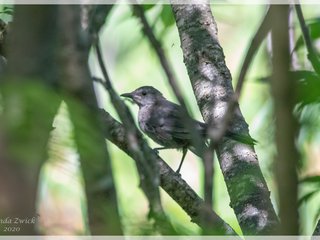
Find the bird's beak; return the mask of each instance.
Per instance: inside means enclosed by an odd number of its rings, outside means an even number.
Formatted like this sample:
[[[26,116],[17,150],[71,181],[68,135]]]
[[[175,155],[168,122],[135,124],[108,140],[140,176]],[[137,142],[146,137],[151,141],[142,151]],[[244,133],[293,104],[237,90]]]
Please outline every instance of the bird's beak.
[[[133,97],[132,93],[126,93],[122,94],[119,96],[124,97],[128,98],[133,99]]]

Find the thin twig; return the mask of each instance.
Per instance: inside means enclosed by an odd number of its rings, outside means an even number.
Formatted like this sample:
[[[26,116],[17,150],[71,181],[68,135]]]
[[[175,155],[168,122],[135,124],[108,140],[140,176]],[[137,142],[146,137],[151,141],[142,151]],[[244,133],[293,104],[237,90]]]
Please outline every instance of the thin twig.
[[[171,68],[161,44],[155,36],[152,29],[147,20],[143,9],[140,5],[133,5],[133,8],[135,12],[138,16],[139,17],[143,27],[143,31],[146,36],[149,40],[152,46],[156,52],[158,56],[160,62],[166,75],[170,85],[179,102],[182,107],[186,109],[186,105],[181,92],[178,86],[178,82]]]
[[[162,207],[161,202],[159,188],[159,172],[158,167],[155,161],[153,161],[152,156],[149,149],[146,147],[147,145],[142,139],[141,134],[135,125],[133,118],[129,110],[119,97],[113,87],[104,62],[99,41],[98,33],[105,21],[106,17],[113,6],[95,6],[90,12],[88,29],[92,39],[93,45],[96,51],[99,64],[105,80],[101,82],[110,95],[110,99],[116,110],[121,120],[126,127],[126,135],[130,143],[129,148],[135,157],[138,171],[141,183],[141,187],[145,194],[150,204],[150,211],[149,216],[154,217],[156,225],[163,234],[174,234],[175,230],[170,223],[167,218]]]
[[[143,8],[139,5],[133,5],[133,9],[140,19],[142,24],[143,28],[142,27],[143,32],[149,40],[157,55],[164,71],[167,77],[169,83],[177,99],[183,110],[183,114],[185,118],[185,124],[192,136],[192,140],[194,145],[197,149],[202,149],[198,142],[202,142],[197,140],[201,138],[199,133],[194,129],[194,124],[191,120],[190,114],[189,114],[187,106],[183,98],[181,90],[178,86],[178,82],[171,68],[161,44],[156,37],[154,33],[145,16]],[[198,151],[203,152],[204,151]]]
[[[294,24],[294,5],[290,5],[289,12],[289,41],[291,57],[291,68],[292,70],[296,70],[301,69],[301,67],[299,63],[297,52],[295,50],[295,33],[296,35]]]
[[[164,71],[167,77],[169,83],[177,99],[183,110],[182,114],[185,120],[184,123],[186,128],[190,131],[192,144],[202,155],[201,158],[203,159],[204,167],[204,171],[212,176],[206,174],[204,184],[205,182],[205,200],[211,207],[213,204],[213,150],[208,151],[205,147],[202,141],[197,141],[202,138],[199,133],[194,126],[194,123],[191,118],[185,101],[184,101],[181,90],[178,86],[178,82],[171,68],[164,51],[160,42],[156,37],[154,33],[145,16],[143,8],[139,5],[133,5],[133,9],[139,18],[142,24],[142,29],[144,33],[149,40],[157,55]]]
[[[111,101],[115,108],[121,120],[126,128],[126,135],[129,140],[129,149],[135,158],[140,178],[142,188],[150,203],[150,214],[155,220],[158,227],[163,234],[174,234],[174,229],[169,222],[162,207],[159,190],[159,173],[158,166],[153,158],[152,150],[148,149],[146,143],[142,139],[141,134],[135,125],[133,118],[129,110],[115,91],[113,87],[105,65],[103,59],[98,36],[94,45],[97,55],[99,64],[105,80],[103,85],[108,92],[110,96]]]
[[[314,48],[310,35],[309,30],[306,24],[300,4],[296,4],[295,6],[297,14],[298,19],[300,24],[301,29],[305,42],[308,52],[308,58],[310,61],[314,69],[317,73],[319,76],[320,74],[320,63],[319,58]],[[297,3],[300,3],[298,2],[300,1],[296,0]]]
[[[214,126],[209,128],[209,134],[214,141],[215,144],[211,147],[215,147],[216,144],[221,141],[224,136],[225,135],[232,120],[234,111],[235,111],[245,80],[246,74],[251,64],[253,59],[261,44],[271,29],[271,18],[272,6],[270,6],[264,18],[255,35],[252,39],[248,50],[241,68],[236,87],[235,92],[232,97],[229,101],[226,112],[224,116],[221,121],[221,127],[217,130]]]

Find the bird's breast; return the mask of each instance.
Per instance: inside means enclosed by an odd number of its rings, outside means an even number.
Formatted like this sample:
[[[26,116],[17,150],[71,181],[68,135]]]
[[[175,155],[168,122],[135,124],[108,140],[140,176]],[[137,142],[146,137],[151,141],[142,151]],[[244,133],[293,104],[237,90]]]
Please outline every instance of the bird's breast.
[[[152,114],[152,108],[148,106],[146,106],[141,108],[140,107],[138,114],[138,120],[139,126],[143,132],[149,135],[150,129],[148,129],[148,124],[149,126],[152,120],[151,118]]]

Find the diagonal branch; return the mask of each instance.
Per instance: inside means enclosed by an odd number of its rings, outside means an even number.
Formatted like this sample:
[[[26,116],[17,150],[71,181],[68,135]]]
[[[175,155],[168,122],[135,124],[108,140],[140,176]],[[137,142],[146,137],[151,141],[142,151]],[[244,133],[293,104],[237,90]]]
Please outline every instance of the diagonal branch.
[[[99,64],[103,74],[105,81],[102,81],[103,85],[108,92],[110,96],[111,101],[115,108],[121,120],[126,128],[125,134],[129,142],[128,148],[136,160],[136,164],[140,178],[141,187],[149,201],[150,207],[150,211],[149,215],[155,219],[157,227],[161,230],[163,234],[172,234],[175,232],[168,220],[162,207],[161,202],[159,188],[159,174],[158,167],[155,160],[152,157],[152,150],[147,148],[147,144],[143,140],[142,135],[135,125],[133,118],[129,110],[115,91],[113,87],[103,60],[98,36],[94,45],[97,55]]]
[[[178,30],[185,63],[196,98],[202,114],[206,122],[213,121],[218,127],[227,109],[228,104],[234,95],[231,80],[232,78],[229,70],[226,65],[223,50],[219,43],[217,36],[217,26],[212,14],[209,4],[197,4],[179,5],[173,2],[172,6],[175,17]],[[242,144],[238,142],[225,138],[217,144],[217,154],[220,165],[227,187],[231,202],[230,204],[236,215],[240,226],[244,234],[271,234],[278,224],[278,220],[270,199],[270,193],[262,174],[258,161],[257,156],[252,146]],[[238,106],[237,107],[229,129],[233,132],[248,135],[248,126],[244,119]]]
[[[140,133],[134,124],[132,116],[128,109],[118,96],[113,87],[105,66],[100,46],[98,34],[112,8],[112,5],[98,5],[94,6],[88,6],[84,8],[87,13],[86,25],[86,28],[90,35],[92,44],[96,51],[99,64],[105,80],[97,79],[105,88],[109,94],[112,102],[120,118],[125,125],[127,130],[126,133],[130,143],[129,148],[131,152],[135,155],[137,160],[136,163],[141,183],[141,187],[149,200],[150,208],[150,216],[156,220],[156,224],[163,234],[173,234],[174,230],[166,217],[161,205],[160,195],[158,187],[159,185],[159,175],[157,167],[154,161],[146,161],[149,157],[149,153],[143,149],[143,143],[139,142],[137,136],[140,136]]]
[[[222,235],[236,235],[235,231],[215,213],[212,209],[207,207],[205,203],[183,179],[168,166],[164,160],[163,160],[146,145],[146,149],[150,150],[152,158],[148,160],[155,160],[159,168],[160,176],[160,186],[178,203],[191,218],[191,221],[195,223],[204,229],[208,229],[211,234]],[[137,162],[136,156],[129,149],[129,142],[126,136],[126,130],[123,125],[113,118],[110,114],[103,110],[101,110],[101,117],[106,126],[105,131],[105,137],[130,156]],[[205,220],[200,216],[206,216]],[[144,141],[140,134],[141,141]]]
[[[178,86],[178,82],[175,76],[165,55],[165,53],[161,44],[156,37],[152,29],[147,20],[143,10],[142,6],[138,5],[133,5],[134,12],[138,15],[142,24],[142,28],[143,32],[146,36],[150,42],[156,53],[158,57],[162,67],[166,75],[170,85],[173,91],[182,107],[186,109],[186,104],[183,98],[182,93]]]
[[[320,218],[317,223],[316,227],[313,233],[313,236],[320,236]]]
[[[270,6],[262,22],[254,36],[251,41],[241,68],[236,87],[235,92],[228,104],[227,110],[221,122],[220,126],[217,130],[212,123],[209,133],[216,143],[220,142],[223,137],[228,129],[232,120],[234,112],[237,106],[245,79],[246,74],[251,64],[253,59],[261,44],[266,37],[268,33],[271,29],[271,23],[272,19],[271,18],[272,6]]]

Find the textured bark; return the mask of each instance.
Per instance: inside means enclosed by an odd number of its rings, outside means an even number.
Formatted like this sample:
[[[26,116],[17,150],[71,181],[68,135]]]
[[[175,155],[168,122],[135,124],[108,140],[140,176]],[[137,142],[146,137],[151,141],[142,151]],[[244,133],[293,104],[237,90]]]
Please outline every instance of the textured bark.
[[[236,234],[233,229],[218,216],[212,209],[208,208],[206,204],[182,178],[177,174],[157,155],[153,151],[152,158],[156,160],[159,166],[160,176],[160,186],[180,205],[191,218],[191,221],[197,224],[202,228],[207,230],[207,233],[219,235],[234,235]],[[106,138],[125,152],[135,160],[134,156],[129,149],[128,143],[128,139],[126,138],[125,129],[122,124],[117,121],[109,114],[103,110],[101,110],[101,116],[105,126],[106,126],[105,133]]]
[[[10,27],[7,44],[6,55],[8,59],[7,73],[1,80],[1,88],[3,111],[0,121],[2,126],[0,148],[0,218],[26,218],[30,219],[36,216],[36,200],[39,171],[46,156],[46,146],[52,126],[52,122],[60,101],[56,94],[54,87],[57,80],[54,67],[54,57],[56,25],[52,19],[56,19],[56,6],[15,6],[14,22]],[[36,233],[34,224],[19,224],[20,232],[6,232],[2,223],[0,229],[0,234],[20,234],[27,235]]]
[[[231,81],[231,75],[225,63],[225,58],[217,37],[217,27],[209,5],[204,4],[190,5],[173,5],[172,6],[176,20],[183,52],[184,60],[198,104],[204,119],[207,123],[212,121],[218,129],[225,112],[228,104],[234,93]],[[230,204],[234,211],[244,234],[271,234],[274,230],[278,222],[278,220],[270,199],[270,193],[266,184],[259,166],[257,156],[252,146],[246,145],[227,139],[223,139],[217,146],[217,154],[220,165],[228,190],[231,202]],[[243,134],[248,134],[248,126],[243,117],[238,106],[237,107],[230,128],[231,131]]]
[[[59,15],[60,45],[59,58],[61,65],[61,85],[65,94],[65,98],[70,114],[71,120],[74,126],[76,144],[80,155],[81,167],[84,178],[88,208],[89,222],[91,233],[95,235],[122,235],[122,230],[118,212],[116,194],[111,167],[111,165],[102,131],[102,125],[98,116],[98,110],[96,98],[87,63],[90,43],[88,33],[84,31],[81,25],[80,6],[64,6],[59,6]]]
[[[313,236],[320,236],[320,220],[318,220],[316,227],[313,233]]]
[[[272,28],[273,68],[273,76],[271,79],[271,89],[274,99],[274,104],[276,123],[276,133],[277,155],[275,161],[279,200],[279,214],[281,222],[279,232],[280,234],[291,235],[299,235],[298,210],[298,191],[297,166],[299,155],[295,145],[295,138],[297,134],[297,123],[293,113],[295,102],[295,88],[294,83],[289,75],[290,59],[288,26],[289,16],[289,5],[275,6],[272,14],[273,24]]]
[[[5,51],[5,47],[4,47],[6,42],[7,36],[7,34],[8,24],[7,24],[2,20],[0,18],[0,78],[4,71],[6,66],[6,62],[5,55],[6,57]]]

